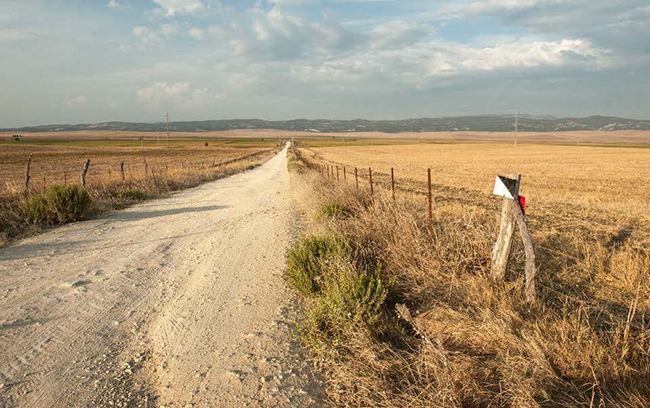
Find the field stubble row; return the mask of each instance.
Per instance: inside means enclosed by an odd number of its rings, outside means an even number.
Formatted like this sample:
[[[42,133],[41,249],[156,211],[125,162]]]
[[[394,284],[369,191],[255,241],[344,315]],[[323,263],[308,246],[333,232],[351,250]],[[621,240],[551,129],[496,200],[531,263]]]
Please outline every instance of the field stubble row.
[[[647,348],[650,343],[650,247],[647,211],[648,184],[640,182],[649,171],[642,165],[648,153],[618,149],[547,147],[432,145],[300,149],[300,155],[316,169],[301,177],[305,188],[301,200],[317,220],[311,228],[315,237],[333,233],[347,238],[364,259],[374,259],[382,265],[382,282],[393,282],[381,321],[372,327],[354,325],[334,337],[323,321],[347,321],[343,316],[324,316],[310,299],[303,330],[329,375],[328,394],[334,405],[375,406],[507,406],[530,407],[618,406],[645,407],[650,401],[650,355]],[[495,174],[522,173],[522,194],[528,198],[527,216],[538,264],[538,300],[530,304],[523,296],[523,248],[516,238],[506,281],[497,283],[490,278],[490,252],[498,231],[501,199],[490,194]],[[426,220],[426,168],[432,167],[435,204],[432,226]],[[339,165],[339,179],[319,175],[318,164]],[[397,200],[392,199],[389,190],[390,167],[397,169]],[[353,172],[343,181],[342,166],[359,169],[360,189],[355,189]],[[412,314],[409,324],[395,315],[396,301]],[[322,219],[322,208],[341,207],[335,216]],[[373,167],[374,197],[369,196],[368,167]],[[340,274],[335,260],[327,262],[329,273]]]
[[[86,188],[92,201],[91,213],[99,213],[124,206],[139,200],[156,197],[180,189],[194,186],[258,165],[270,157],[277,149],[271,146],[257,146],[241,148],[180,147],[152,149],[110,148],[24,146],[10,147],[0,147],[0,210],[0,245],[6,244],[13,239],[38,231],[43,227],[29,220],[26,204],[32,195],[45,192],[51,185],[80,184],[80,174],[86,159],[90,159],[90,165],[86,178]],[[29,189],[25,190],[25,168],[30,154],[33,154],[30,166],[30,176]],[[124,181],[120,171],[120,162],[124,162]]]

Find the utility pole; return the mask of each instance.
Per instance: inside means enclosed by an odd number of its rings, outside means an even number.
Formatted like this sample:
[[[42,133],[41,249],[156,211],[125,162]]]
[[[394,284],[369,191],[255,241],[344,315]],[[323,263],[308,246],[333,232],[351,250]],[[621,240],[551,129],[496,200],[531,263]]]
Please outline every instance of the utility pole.
[[[167,142],[167,146],[169,149],[170,145],[170,139],[169,120],[169,113],[167,109],[166,110],[166,124]]]
[[[514,147],[517,147],[518,129],[518,109],[516,109],[515,110],[514,129],[515,129],[514,136]]]

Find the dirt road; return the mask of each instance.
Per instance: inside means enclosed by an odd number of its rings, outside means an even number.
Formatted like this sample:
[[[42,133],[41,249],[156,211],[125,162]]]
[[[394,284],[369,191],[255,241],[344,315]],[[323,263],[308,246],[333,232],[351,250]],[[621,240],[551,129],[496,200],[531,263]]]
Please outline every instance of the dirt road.
[[[259,168],[93,220],[68,225],[0,251],[0,407],[160,406],[175,407],[314,406],[319,387],[290,336],[292,297],[281,278],[284,253],[291,238],[293,217],[286,165],[285,150]]]

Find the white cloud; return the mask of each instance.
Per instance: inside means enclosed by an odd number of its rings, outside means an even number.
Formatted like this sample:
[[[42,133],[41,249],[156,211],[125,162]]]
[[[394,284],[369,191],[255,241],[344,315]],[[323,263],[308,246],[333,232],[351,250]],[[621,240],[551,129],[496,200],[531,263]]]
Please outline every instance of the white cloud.
[[[81,95],[68,99],[65,104],[69,107],[73,107],[74,108],[79,107],[85,104],[87,100],[86,96]]]
[[[201,10],[205,7],[201,0],[153,0],[159,6],[161,11],[167,16],[173,16],[177,14],[192,14],[197,12]]]
[[[270,2],[269,3],[280,6],[299,6],[316,3],[315,2],[315,0],[267,0]]]
[[[411,44],[432,33],[430,29],[421,25],[400,20],[394,20],[375,27],[370,31],[371,41],[372,48],[379,48],[400,47]]]
[[[170,24],[163,24],[156,29],[154,28],[143,26],[135,26],[132,30],[132,34],[137,38],[139,42],[145,45],[150,45],[159,43],[163,40],[170,37],[178,32],[178,28],[174,25]]]
[[[160,28],[160,33],[165,36],[169,36],[178,32],[178,31],[177,27],[171,24],[163,24]]]
[[[106,7],[111,8],[115,8],[120,7],[120,4],[115,0],[109,0],[107,4],[106,3]]]
[[[205,37],[204,31],[202,29],[194,28],[193,28],[188,31],[188,32],[191,37],[198,40],[203,40]]]
[[[545,67],[578,67],[582,69],[598,69],[608,62],[608,54],[584,40],[574,40],[566,39],[559,41],[519,41],[488,47],[479,47],[434,41],[419,43],[397,49],[373,49],[345,57],[307,63],[301,66],[296,64],[292,65],[290,72],[293,77],[300,82],[330,86],[334,85],[348,90],[352,87],[372,86],[398,89],[402,87],[425,88],[437,84],[441,78],[472,76],[479,72],[494,72],[502,70],[528,70]]]
[[[179,82],[169,85],[165,82],[157,82],[154,86],[142,89],[137,92],[137,97],[140,102],[147,103],[152,103],[163,98],[180,96],[188,92],[189,88],[189,84],[186,82]]]
[[[335,56],[345,50],[353,49],[359,45],[364,34],[360,34],[352,32],[338,24],[327,20],[323,23],[310,21],[294,15],[284,13],[279,7],[275,6],[268,11],[258,7],[250,10],[248,15],[241,17],[242,22],[234,24],[237,29],[223,31],[234,54],[254,60],[272,60],[283,61],[304,58],[312,58],[316,56],[329,54]]]
[[[447,3],[442,5],[435,10],[428,14],[428,17],[454,19],[479,15],[495,13],[505,11],[518,11],[538,7],[564,3],[566,4],[576,0],[478,0],[462,0]],[[582,0],[577,1],[582,2]]]
[[[189,83],[185,82],[178,82],[171,84],[164,82],[158,82],[152,86],[138,90],[136,94],[137,100],[142,104],[153,110],[160,109],[164,106],[182,110],[188,110],[203,106],[211,99],[217,99],[222,97],[221,94],[211,95],[207,88],[202,88],[192,89]]]

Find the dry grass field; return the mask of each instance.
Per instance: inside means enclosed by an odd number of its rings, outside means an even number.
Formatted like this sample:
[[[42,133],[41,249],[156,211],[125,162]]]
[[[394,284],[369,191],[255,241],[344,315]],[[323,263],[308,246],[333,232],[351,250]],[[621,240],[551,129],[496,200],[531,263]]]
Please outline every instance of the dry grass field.
[[[0,245],[7,244],[11,239],[39,230],[42,226],[28,221],[26,204],[31,196],[44,193],[50,186],[80,184],[80,174],[86,159],[90,159],[90,165],[86,177],[86,188],[92,200],[92,214],[123,206],[142,199],[155,197],[176,190],[197,185],[263,163],[276,149],[276,141],[253,141],[220,143],[175,141],[170,148],[161,147],[154,141],[142,146],[99,140],[73,141],[61,137],[33,142],[24,141],[0,144],[0,235]],[[31,154],[29,189],[25,191],[25,174],[26,164]],[[123,161],[124,179],[119,169]]]
[[[327,258],[314,284],[320,289],[307,296],[307,314],[300,327],[304,341],[311,346],[329,376],[328,398],[337,406],[482,407],[650,407],[650,189],[648,164],[650,149],[633,148],[487,144],[420,144],[416,145],[311,147],[298,149],[293,169],[322,164],[339,165],[339,180],[324,178],[317,169],[296,176],[299,200],[313,221],[306,239],[319,249],[314,256]],[[495,174],[522,173],[521,194],[526,197],[526,217],[532,236],[537,262],[537,301],[529,303],[523,293],[524,253],[517,233],[506,282],[494,282],[490,273],[491,250],[497,235],[502,200],[491,195]],[[427,222],[426,169],[432,170],[434,204],[432,225]],[[396,168],[397,199],[393,201],[388,190],[390,167]],[[373,167],[374,197],[368,194],[368,167]],[[357,190],[350,169],[358,167],[361,188]],[[347,286],[350,275],[362,278]],[[347,167],[347,181],[343,180],[342,165]],[[380,269],[380,280],[370,271]]]
[[[581,225],[611,233],[621,230],[629,230],[631,235],[640,240],[650,239],[650,148],[581,147],[550,145],[521,145],[516,148],[503,144],[422,144],[424,145],[330,147],[313,149],[311,154],[317,160],[350,168],[356,166],[365,179],[369,167],[373,168],[375,180],[387,186],[391,166],[395,168],[396,186],[422,190],[427,177],[427,168],[431,168],[433,185],[439,200],[454,198],[460,203],[489,199],[496,175],[514,173],[522,175],[521,195],[526,196],[528,213],[532,217],[544,216],[548,228],[563,228],[566,221],[572,227]]]
[[[87,146],[77,144],[57,143],[46,145],[20,143],[0,145],[0,196],[13,193],[23,188],[26,162],[33,153],[30,169],[32,186],[42,189],[46,184],[63,183],[65,178],[70,182],[78,182],[81,170],[86,159],[91,159],[87,180],[88,186],[120,179],[120,162],[124,162],[125,177],[131,180],[144,178],[149,175],[164,172],[204,169],[223,162],[243,157],[264,149],[272,148],[275,143],[256,143],[258,144],[204,146],[204,143],[179,145],[169,148],[150,146],[144,148],[123,146],[113,146],[107,143]]]

